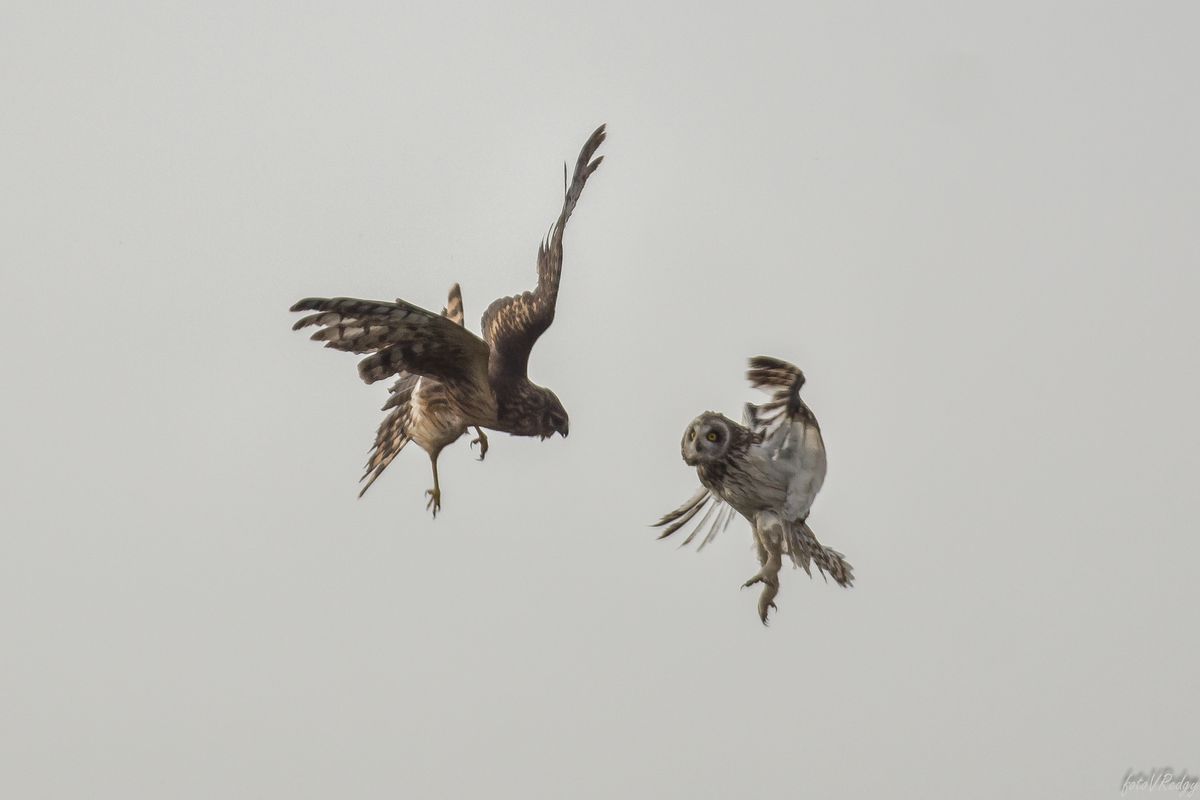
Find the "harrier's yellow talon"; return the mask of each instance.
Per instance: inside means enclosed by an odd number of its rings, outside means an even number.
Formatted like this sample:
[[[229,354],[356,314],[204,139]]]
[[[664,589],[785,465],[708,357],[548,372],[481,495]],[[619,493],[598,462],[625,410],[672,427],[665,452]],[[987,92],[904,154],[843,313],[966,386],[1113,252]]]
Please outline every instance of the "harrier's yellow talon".
[[[429,496],[429,500],[427,504],[427,510],[431,510],[434,518],[435,518],[441,506],[441,494],[439,489],[435,487],[435,488],[426,491],[426,495]]]
[[[474,445],[479,445],[480,449],[478,460],[482,462],[484,459],[488,450],[488,441],[487,437],[479,427],[474,428],[478,434],[478,438],[471,440],[470,445],[473,449]]]

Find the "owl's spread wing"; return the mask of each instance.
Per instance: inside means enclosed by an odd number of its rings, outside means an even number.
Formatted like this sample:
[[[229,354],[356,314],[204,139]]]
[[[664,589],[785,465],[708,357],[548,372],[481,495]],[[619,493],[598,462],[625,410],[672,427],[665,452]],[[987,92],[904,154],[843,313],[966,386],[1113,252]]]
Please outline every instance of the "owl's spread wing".
[[[554,318],[562,266],[562,242],[565,226],[573,211],[588,178],[602,162],[603,156],[591,159],[605,138],[605,126],[601,125],[588,139],[578,157],[571,184],[566,190],[562,211],[539,247],[537,262],[538,280],[535,290],[496,300],[485,311],[482,318],[483,339],[491,346],[489,377],[493,384],[526,377],[529,354],[537,339],[548,329]]]
[[[438,379],[448,383],[468,383],[487,365],[488,347],[485,342],[445,317],[400,300],[393,303],[349,298],[308,298],[295,303],[291,311],[318,311],[299,320],[293,327],[297,329],[315,325],[320,327],[311,337],[314,341],[324,341],[326,346],[350,352],[373,354],[359,363],[360,377],[369,384],[403,371]]]
[[[816,426],[816,418],[800,398],[800,391],[805,382],[805,376],[799,368],[782,360],[765,356],[750,358],[747,378],[753,387],[770,392],[772,396],[768,402],[756,405],[747,404],[744,418],[756,433],[767,434],[776,428],[779,422],[794,422],[801,421]]]
[[[727,527],[734,514],[732,507],[710,492],[707,488],[701,487],[691,498],[678,508],[666,514],[651,527],[667,527],[657,538],[662,539],[670,536],[687,525],[707,506],[707,510],[690,534],[683,541],[680,546],[687,546],[708,524],[708,531],[698,546],[697,550],[702,550],[719,532]]]
[[[793,365],[778,359],[761,356],[751,359],[747,376],[753,386],[772,392],[772,400],[757,406],[748,405],[746,413],[753,421],[753,429],[762,439],[762,450],[774,468],[783,470],[787,477],[787,490],[783,512],[789,521],[802,522],[806,519],[817,494],[820,490],[826,474],[826,455],[820,428],[815,416],[799,396],[805,381],[802,371]]]

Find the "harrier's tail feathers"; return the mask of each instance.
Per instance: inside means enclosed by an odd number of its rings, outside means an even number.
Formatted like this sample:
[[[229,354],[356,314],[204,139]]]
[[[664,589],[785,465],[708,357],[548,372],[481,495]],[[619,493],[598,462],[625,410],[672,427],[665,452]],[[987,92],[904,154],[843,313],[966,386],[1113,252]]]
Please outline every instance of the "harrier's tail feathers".
[[[367,481],[358,494],[360,499],[382,473],[411,440],[407,431],[409,409],[406,398],[405,403],[396,407],[381,421],[367,462],[364,467],[365,471],[359,482]],[[397,388],[405,381],[397,382]],[[406,394],[412,394],[410,388]],[[398,391],[395,396],[402,394]]]

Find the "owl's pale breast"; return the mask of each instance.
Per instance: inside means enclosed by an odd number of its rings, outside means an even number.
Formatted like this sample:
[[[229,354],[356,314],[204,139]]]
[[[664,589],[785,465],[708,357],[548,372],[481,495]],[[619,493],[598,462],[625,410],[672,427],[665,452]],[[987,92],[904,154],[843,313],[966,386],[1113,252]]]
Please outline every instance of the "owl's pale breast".
[[[746,518],[751,519],[760,511],[781,508],[786,498],[786,483],[781,484],[767,469],[763,459],[754,455],[753,449],[716,464],[701,464],[697,470],[702,484],[712,491]]]
[[[817,425],[797,422],[790,426],[783,426],[764,442],[731,452],[722,460],[699,465],[698,472],[702,483],[749,520],[762,511],[776,511],[793,520],[806,518],[825,477],[826,466],[824,445]]]

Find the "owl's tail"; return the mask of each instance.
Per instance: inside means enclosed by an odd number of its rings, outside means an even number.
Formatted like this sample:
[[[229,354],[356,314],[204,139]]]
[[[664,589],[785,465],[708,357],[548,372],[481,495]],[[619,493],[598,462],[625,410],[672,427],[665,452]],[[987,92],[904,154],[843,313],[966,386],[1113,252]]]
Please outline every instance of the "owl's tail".
[[[811,576],[810,563],[815,564],[823,576],[827,575],[842,587],[849,587],[853,585],[853,568],[840,552],[821,545],[806,521],[789,525],[788,552],[795,565],[802,568]]]

